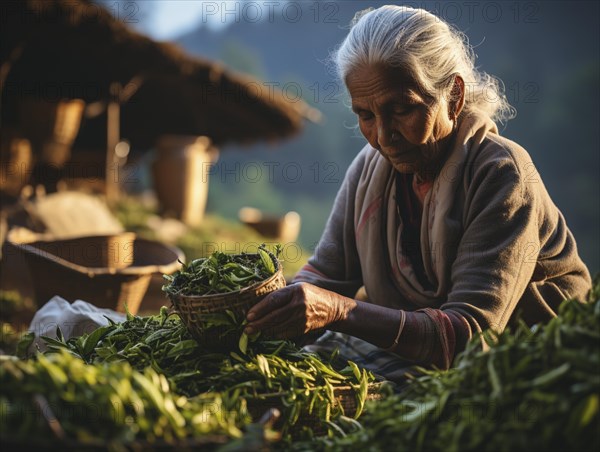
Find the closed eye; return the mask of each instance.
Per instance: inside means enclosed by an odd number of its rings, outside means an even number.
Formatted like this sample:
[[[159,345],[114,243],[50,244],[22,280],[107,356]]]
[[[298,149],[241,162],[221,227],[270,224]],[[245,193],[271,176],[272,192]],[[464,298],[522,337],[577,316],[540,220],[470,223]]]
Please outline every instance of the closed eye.
[[[375,116],[369,111],[365,110],[354,110],[355,113],[361,120],[366,121],[371,119]]]
[[[393,110],[393,114],[399,116],[403,116],[408,114],[412,112],[416,109],[418,105],[414,104],[402,104],[404,105],[399,105],[394,107]]]

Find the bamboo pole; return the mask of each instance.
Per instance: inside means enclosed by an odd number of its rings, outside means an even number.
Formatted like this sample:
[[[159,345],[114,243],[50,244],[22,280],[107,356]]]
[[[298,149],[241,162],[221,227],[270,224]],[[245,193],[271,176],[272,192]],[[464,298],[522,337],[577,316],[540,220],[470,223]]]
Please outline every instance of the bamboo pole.
[[[107,143],[105,189],[106,198],[109,205],[114,204],[118,199],[120,191],[120,178],[121,174],[120,161],[115,152],[115,149],[120,140],[120,93],[122,88],[120,83],[116,82],[110,85],[110,99],[107,108]]]

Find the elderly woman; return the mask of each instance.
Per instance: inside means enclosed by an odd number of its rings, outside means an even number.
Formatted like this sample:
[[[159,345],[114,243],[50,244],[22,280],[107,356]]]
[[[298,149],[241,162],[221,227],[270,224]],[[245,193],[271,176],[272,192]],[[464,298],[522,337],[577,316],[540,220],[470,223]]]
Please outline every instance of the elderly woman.
[[[354,359],[388,377],[399,376],[408,361],[446,369],[468,340],[486,328],[502,331],[518,313],[528,324],[549,320],[566,297],[584,299],[591,285],[590,274],[578,256],[575,241],[563,217],[550,198],[526,150],[500,135],[493,121],[506,119],[511,110],[495,79],[475,69],[473,52],[461,35],[442,20],[423,10],[394,6],[385,6],[358,14],[349,33],[334,56],[338,73],[348,89],[361,132],[368,142],[349,167],[319,245],[306,266],[296,276],[295,283],[270,295],[248,312],[247,333],[265,329],[279,337],[293,337],[321,329],[330,330],[312,346],[316,351],[340,346],[342,356]],[[367,302],[353,299],[363,285]]]

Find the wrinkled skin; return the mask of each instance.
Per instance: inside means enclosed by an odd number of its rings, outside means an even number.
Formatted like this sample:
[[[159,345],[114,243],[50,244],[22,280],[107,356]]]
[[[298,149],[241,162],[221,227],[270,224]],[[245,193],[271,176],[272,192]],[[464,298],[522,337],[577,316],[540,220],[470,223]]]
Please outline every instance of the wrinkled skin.
[[[355,301],[332,292],[307,283],[297,283],[278,290],[270,294],[263,300],[252,308],[247,315],[248,324],[246,331],[249,335],[256,331],[263,330],[268,334],[281,338],[293,338],[317,329],[324,328],[335,322],[345,320]]]
[[[429,178],[443,162],[453,128],[455,119],[463,106],[464,98],[464,82],[460,76],[455,77],[455,86],[448,96],[444,95],[434,98],[421,93],[419,89],[403,69],[378,66],[359,66],[349,73],[345,80],[352,99],[352,110],[357,114],[360,130],[371,146],[379,151],[392,165],[398,171],[404,173],[419,173],[425,179]],[[446,98],[456,97],[456,102]],[[393,132],[398,136],[392,139]]]

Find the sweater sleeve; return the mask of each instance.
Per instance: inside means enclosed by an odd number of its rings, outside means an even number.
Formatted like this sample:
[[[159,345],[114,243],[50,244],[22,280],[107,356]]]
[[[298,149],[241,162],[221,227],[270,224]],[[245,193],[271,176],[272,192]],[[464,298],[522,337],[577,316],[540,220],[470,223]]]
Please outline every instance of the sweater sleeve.
[[[354,228],[355,196],[357,186],[365,161],[365,154],[364,149],[354,160],[347,171],[335,201],[321,238],[309,261],[296,275],[293,282],[307,282],[345,296],[353,298],[358,290],[362,285],[362,273],[356,245]]]
[[[448,369],[457,353],[465,348],[471,333],[471,328],[462,315],[453,312],[428,308],[411,312],[405,312],[406,320],[402,331],[401,340],[406,344],[403,348],[404,355],[423,365],[432,365],[441,369]]]
[[[540,222],[545,215],[557,216],[557,212],[542,212],[543,207],[556,211],[555,206],[543,206],[541,201],[543,186],[539,176],[531,177],[531,172],[524,174],[522,168],[534,165],[530,162],[519,162],[519,156],[502,148],[495,148],[492,158],[482,158],[483,163],[474,167],[472,179],[466,194],[463,228],[464,232],[458,247],[457,255],[451,270],[451,289],[442,310],[465,317],[473,333],[490,328],[501,331],[505,328],[517,305],[532,278],[541,247],[540,236]]]

